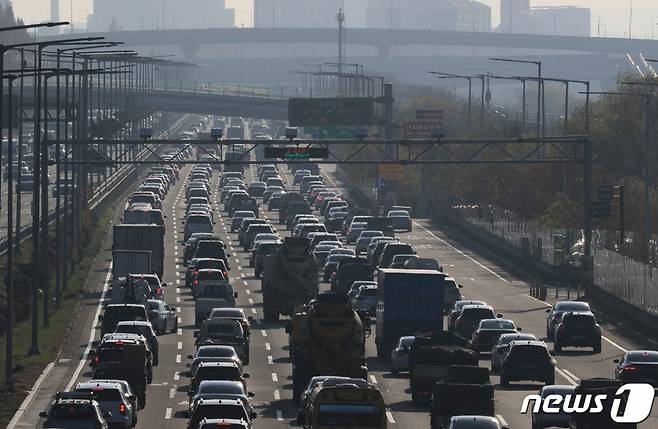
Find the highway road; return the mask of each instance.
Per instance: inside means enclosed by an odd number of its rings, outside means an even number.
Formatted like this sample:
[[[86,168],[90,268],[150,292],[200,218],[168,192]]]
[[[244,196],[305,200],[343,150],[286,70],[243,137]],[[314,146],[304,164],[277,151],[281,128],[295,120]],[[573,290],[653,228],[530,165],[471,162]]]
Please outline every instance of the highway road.
[[[147,405],[139,414],[138,428],[185,428],[187,421],[182,411],[187,409],[187,355],[195,352],[193,333],[194,302],[189,291],[184,288],[183,245],[184,190],[187,179],[183,179],[170,190],[162,207],[167,215],[166,224],[165,265],[166,301],[177,309],[179,324],[178,332],[160,336],[160,365],[154,368],[154,379],[147,392]],[[227,232],[230,222],[218,201],[218,185],[219,175],[216,171],[212,179],[216,225],[215,230],[226,242],[232,256],[231,279],[239,295],[237,304],[253,317],[251,344],[251,362],[244,371],[250,374],[248,389],[256,394],[253,400],[258,415],[253,428],[270,428],[293,427],[296,409],[292,401],[291,366],[287,349],[288,341],[283,322],[266,324],[263,320],[260,282],[248,267],[247,254],[237,246],[237,235]],[[512,319],[526,332],[544,339],[547,303],[528,296],[528,288],[522,280],[466,245],[455,242],[445,233],[423,220],[415,220],[413,233],[399,233],[400,240],[411,244],[421,257],[437,258],[447,271],[465,286],[462,290],[466,298],[484,300],[505,317]],[[613,376],[613,359],[621,357],[625,350],[651,346],[649,341],[630,342],[623,332],[614,327],[605,328],[601,354],[592,354],[588,350],[566,351],[556,356],[556,384],[576,384],[581,378]],[[382,391],[387,405],[388,427],[404,429],[429,427],[429,411],[412,404],[408,388],[408,379],[405,375],[393,376],[386,364],[375,357],[374,332],[367,340],[369,380]],[[39,427],[36,416],[48,390],[71,388],[77,381],[87,379],[91,376],[85,352],[89,349],[89,341],[98,337],[95,321],[101,308],[97,300],[93,311],[84,321],[83,340],[71,351],[67,352],[66,375],[59,384],[45,382],[40,401],[34,402],[17,427]],[[513,383],[508,387],[501,387],[497,376],[492,378],[496,386],[496,415],[502,423],[513,429],[530,428],[530,416],[519,413],[523,398],[541,387],[539,383]],[[324,166],[323,170],[329,184],[339,189],[344,187],[336,179],[331,166]],[[270,219],[281,235],[290,234],[274,221],[276,213],[263,210],[263,216]],[[658,413],[654,411],[653,416],[639,427],[645,429],[658,427]],[[104,290],[107,291],[110,280],[109,260],[103,260],[106,269]],[[247,181],[254,180],[255,166],[247,172]],[[186,165],[180,175],[184,178],[191,167]],[[285,177],[291,184],[291,176],[282,168]],[[485,357],[480,364],[488,367],[489,362]]]

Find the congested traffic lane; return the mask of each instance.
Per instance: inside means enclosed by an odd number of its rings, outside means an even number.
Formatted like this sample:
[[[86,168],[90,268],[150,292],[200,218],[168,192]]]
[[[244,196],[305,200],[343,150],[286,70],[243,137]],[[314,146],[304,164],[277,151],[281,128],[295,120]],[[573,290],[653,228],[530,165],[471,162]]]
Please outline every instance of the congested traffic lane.
[[[448,273],[464,286],[462,290],[465,299],[475,299],[485,301],[506,318],[512,319],[526,333],[530,333],[549,344],[549,350],[553,350],[552,343],[546,339],[546,311],[551,305],[529,296],[527,283],[484,256],[474,248],[456,242],[438,228],[423,220],[415,220],[413,233],[396,233],[400,240],[410,243],[421,257],[436,258]],[[569,348],[553,356],[556,362],[556,384],[578,384],[580,379],[598,377],[613,377],[614,364],[613,359],[620,358],[626,350],[646,348],[655,349],[655,345],[648,339],[644,342],[630,341],[621,334],[602,325],[603,331],[602,352],[594,355],[590,349]],[[501,421],[506,423],[512,428],[530,428],[530,416],[520,414],[521,404],[526,395],[537,392],[542,384],[536,383],[515,382],[508,387],[499,386],[499,376],[492,376],[492,382],[496,383],[496,413]],[[340,189],[344,187],[334,175],[332,166],[325,166],[324,170],[328,185]],[[647,429],[658,427],[658,410],[654,409],[650,418],[638,427]],[[405,406],[415,408],[407,394]],[[483,358],[481,365],[490,366],[490,361]]]

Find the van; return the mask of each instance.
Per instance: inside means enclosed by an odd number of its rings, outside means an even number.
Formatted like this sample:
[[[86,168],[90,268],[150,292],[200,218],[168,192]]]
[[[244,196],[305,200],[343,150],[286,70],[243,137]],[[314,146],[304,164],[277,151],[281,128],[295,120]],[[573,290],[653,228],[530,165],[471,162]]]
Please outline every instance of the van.
[[[144,305],[132,304],[110,304],[105,307],[104,314],[99,316],[99,321],[102,321],[101,333],[101,337],[108,333],[114,332],[119,321],[148,321],[148,316]]]

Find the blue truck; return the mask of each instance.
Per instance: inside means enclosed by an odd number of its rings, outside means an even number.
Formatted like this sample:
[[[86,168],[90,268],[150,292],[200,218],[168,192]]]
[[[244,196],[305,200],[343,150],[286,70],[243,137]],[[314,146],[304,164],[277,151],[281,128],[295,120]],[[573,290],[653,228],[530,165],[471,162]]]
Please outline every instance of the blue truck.
[[[388,359],[391,351],[401,336],[411,336],[424,333],[443,330],[444,287],[445,281],[445,274],[435,270],[419,270],[382,268],[378,270],[377,276],[378,288],[378,301],[376,313],[376,344],[378,357],[382,359]]]

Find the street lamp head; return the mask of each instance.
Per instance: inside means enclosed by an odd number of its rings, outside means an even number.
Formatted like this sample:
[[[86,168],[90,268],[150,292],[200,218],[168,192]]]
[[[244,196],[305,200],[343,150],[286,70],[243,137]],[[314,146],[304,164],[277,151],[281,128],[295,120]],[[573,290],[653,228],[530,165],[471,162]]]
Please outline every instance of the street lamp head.
[[[298,128],[296,127],[286,127],[285,132],[285,134],[286,138],[291,139],[297,138],[298,134]]]
[[[212,128],[210,131],[211,138],[219,140],[220,139],[222,139],[223,135],[223,129],[221,128]]]

